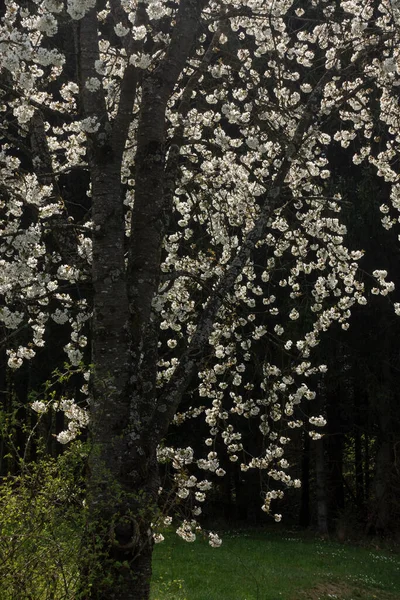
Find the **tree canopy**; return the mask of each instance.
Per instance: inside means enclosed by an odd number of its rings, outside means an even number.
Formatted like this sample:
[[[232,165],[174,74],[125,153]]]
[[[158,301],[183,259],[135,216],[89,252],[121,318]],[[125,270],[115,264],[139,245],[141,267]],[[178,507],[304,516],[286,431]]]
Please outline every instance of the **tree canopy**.
[[[39,362],[43,349],[60,336],[69,366],[83,378],[76,394],[33,402],[33,409],[42,414],[51,408],[65,413],[69,425],[57,437],[66,444],[88,425],[92,444],[88,482],[89,521],[101,540],[101,555],[112,579],[96,574],[90,598],[147,599],[149,591],[152,533],[166,516],[156,511],[158,501],[167,506],[158,475],[158,461],[172,463],[176,496],[187,501],[191,514],[177,529],[182,537],[193,540],[201,507],[212,478],[224,475],[219,452],[222,446],[243,471],[259,468],[267,475],[262,510],[271,513],[271,502],[301,482],[291,478],[284,452],[293,431],[306,425],[309,436],[318,440],[325,419],[313,405],[317,382],[327,370],[314,350],[329,327],[348,329],[352,308],[366,303],[370,293],[387,296],[394,288],[383,263],[367,279],[358,267],[365,251],[347,240],[343,209],[354,200],[343,188],[334,163],[340,147],[350,154],[355,169],[371,164],[387,189],[387,201],[379,207],[384,229],[396,226],[400,204],[399,152],[400,6],[397,0],[308,0],[37,0],[21,2],[4,1],[0,31],[1,152],[0,311],[8,368],[17,371],[26,361]],[[192,447],[176,448],[168,444],[169,425],[203,417],[209,430],[200,455],[195,456]],[[243,421],[255,419],[260,437],[257,449],[243,444]],[[210,534],[210,544],[219,545],[218,536]]]

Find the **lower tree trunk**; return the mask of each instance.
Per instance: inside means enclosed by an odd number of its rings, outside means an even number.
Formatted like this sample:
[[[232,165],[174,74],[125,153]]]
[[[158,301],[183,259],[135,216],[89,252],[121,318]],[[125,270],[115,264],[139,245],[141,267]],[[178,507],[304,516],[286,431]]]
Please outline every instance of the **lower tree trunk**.
[[[316,485],[317,507],[317,520],[318,532],[323,535],[328,534],[328,513],[326,489],[326,470],[325,459],[324,440],[323,438],[315,442],[316,456]]]
[[[152,570],[152,561],[153,543],[151,539],[150,530],[138,539],[134,547],[124,548],[123,545],[118,546],[115,542],[102,546],[101,569],[94,566],[94,571],[88,573],[89,577],[85,577],[82,597],[86,600],[150,600],[150,585]]]
[[[325,437],[326,441],[327,463],[328,467],[327,480],[327,490],[329,499],[328,506],[328,516],[330,524],[332,527],[344,509],[344,497],[343,474],[343,435],[339,433],[334,433],[330,436]]]
[[[327,434],[324,439],[324,445],[326,456],[326,465],[328,509],[328,526],[330,530],[334,530],[338,519],[343,512],[345,504],[343,478],[343,457],[344,435],[344,425],[342,416],[343,408],[337,397],[346,398],[346,391],[342,389],[342,385],[336,380],[327,394],[326,399],[327,429]]]
[[[362,442],[360,430],[356,428],[354,435],[354,445],[355,467],[356,498],[357,505],[359,510],[362,510],[364,505],[364,480],[363,465],[362,446]]]
[[[392,465],[393,455],[392,457],[391,444],[387,439],[381,442],[378,450],[376,460],[376,468],[374,481],[375,511],[375,519],[374,528],[377,534],[385,534],[390,530],[392,521],[390,495],[390,489]]]
[[[367,435],[365,424],[365,417],[363,420],[363,413],[367,414],[368,407],[365,396],[359,388],[358,384],[355,385],[354,402],[354,451],[355,463],[354,467],[355,471],[356,501],[358,509],[364,517],[365,508],[366,488],[364,481],[366,478],[366,474],[364,474],[363,437]]]
[[[157,516],[157,507],[158,473],[156,461],[143,459],[142,464],[130,464],[131,473],[142,473],[147,474],[141,479],[132,478],[129,482],[129,477],[103,469],[103,465],[96,464],[97,472],[101,474],[102,478],[90,478],[90,485],[88,493],[89,510],[82,555],[82,582],[80,598],[87,600],[149,600],[152,566],[153,539],[151,525]]]
[[[394,521],[394,507],[393,500],[392,477],[394,466],[394,458],[395,436],[393,427],[396,402],[397,398],[394,392],[396,388],[389,359],[391,355],[391,338],[385,338],[384,356],[388,358],[382,362],[381,383],[379,393],[376,398],[375,405],[379,430],[376,443],[377,449],[373,487],[374,504],[373,509],[373,530],[379,534],[387,534],[392,530]]]
[[[364,463],[365,485],[365,497],[366,501],[369,501],[370,496],[370,492],[371,484],[370,486],[371,479],[370,472],[371,474],[370,453],[370,437],[367,431],[364,437]]]
[[[304,431],[303,438],[302,468],[302,475],[301,480],[302,484],[301,491],[301,499],[299,517],[299,523],[301,527],[309,527],[311,519],[310,510],[310,439],[308,431]]]

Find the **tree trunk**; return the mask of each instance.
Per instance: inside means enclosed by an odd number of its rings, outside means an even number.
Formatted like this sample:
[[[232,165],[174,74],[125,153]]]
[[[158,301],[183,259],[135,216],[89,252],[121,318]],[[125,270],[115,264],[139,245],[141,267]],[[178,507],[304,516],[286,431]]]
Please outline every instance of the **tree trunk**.
[[[310,438],[308,432],[304,430],[303,435],[302,471],[301,480],[302,484],[301,491],[301,498],[299,518],[299,523],[301,527],[309,527],[311,519],[310,510]]]
[[[317,522],[318,532],[323,535],[328,535],[328,511],[326,489],[326,472],[325,459],[324,440],[323,438],[315,442],[316,460],[316,486],[317,508]]]
[[[374,481],[375,511],[374,528],[378,534],[382,534],[387,533],[391,525],[390,487],[390,483],[393,458],[389,439],[381,440],[376,458],[376,468]]]
[[[91,490],[89,519],[85,539],[87,544],[82,554],[86,558],[82,581],[82,597],[88,600],[149,600],[153,543],[151,524],[155,517],[157,509],[157,494],[158,484],[156,464],[150,465],[141,464],[137,467],[147,472],[147,481],[135,482],[133,491],[116,480],[115,476],[109,476],[109,486],[106,490],[100,486]],[[93,492],[100,493],[99,497],[94,496]]]
[[[344,426],[342,418],[343,406],[342,399],[346,397],[346,392],[342,387],[338,381],[334,382],[332,380],[330,388],[326,395],[327,433],[324,439],[324,446],[326,453],[328,510],[328,522],[329,528],[333,530],[336,525],[337,520],[344,508],[343,462]],[[345,372],[344,363],[343,365],[343,372]]]
[[[365,498],[367,502],[369,501],[371,485],[370,480],[371,480],[370,473],[371,468],[370,461],[370,437],[368,432],[366,432],[364,438],[364,462],[365,484]]]
[[[369,524],[378,534],[388,533],[393,526],[392,512],[393,508],[392,487],[392,476],[394,464],[394,444],[395,436],[393,432],[393,423],[395,400],[392,370],[390,365],[391,353],[391,337],[386,335],[384,343],[384,355],[385,359],[382,363],[380,388],[375,401],[375,408],[377,415],[377,422],[379,429],[377,440],[377,450],[373,483],[374,504],[373,509],[373,522]]]
[[[355,463],[354,467],[355,471],[356,499],[358,510],[364,511],[365,501],[364,474],[363,451],[362,434],[363,430],[361,414],[362,401],[361,392],[358,386],[356,384],[354,392],[354,451]]]
[[[332,525],[334,523],[344,508],[343,466],[343,435],[340,433],[332,433],[326,440],[326,444],[328,472],[328,479],[327,488],[329,496],[329,520]]]
[[[168,426],[168,413],[161,406],[156,428],[152,422],[157,406],[156,382],[158,329],[151,304],[158,289],[163,238],[170,211],[166,205],[165,132],[165,113],[168,101],[193,46],[205,0],[181,0],[169,46],[157,68],[142,77],[142,92],[135,165],[135,197],[127,265],[125,253],[125,226],[121,178],[122,158],[126,145],[136,93],[137,73],[132,64],[127,67],[122,81],[118,111],[113,123],[108,118],[103,88],[91,93],[86,86],[87,80],[98,75],[94,66],[99,57],[97,9],[90,10],[79,23],[77,31],[80,59],[80,89],[85,118],[96,119],[100,129],[88,135],[88,154],[92,187],[93,251],[92,268],[93,290],[91,405],[90,431],[92,448],[89,460],[88,491],[88,522],[84,540],[81,597],[89,600],[148,600],[150,592],[151,562],[153,543],[151,524],[156,515],[159,483],[156,449]],[[142,6],[137,13],[139,19],[147,18]],[[118,3],[111,2],[111,10],[121,11]]]
[[[361,431],[357,428],[354,434],[354,441],[355,471],[356,493],[356,502],[359,509],[363,507],[364,503],[364,478],[363,467],[362,446]]]

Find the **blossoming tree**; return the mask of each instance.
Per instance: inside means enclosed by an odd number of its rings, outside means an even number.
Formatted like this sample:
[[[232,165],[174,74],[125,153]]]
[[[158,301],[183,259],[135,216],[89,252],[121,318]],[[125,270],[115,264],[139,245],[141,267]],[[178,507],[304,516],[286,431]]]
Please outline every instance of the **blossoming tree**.
[[[366,303],[363,280],[357,276],[361,250],[347,248],[340,216],[342,199],[330,177],[330,159],[337,144],[351,149],[356,165],[368,160],[391,187],[390,204],[381,207],[384,228],[395,225],[400,204],[400,185],[396,157],[400,139],[398,92],[400,81],[399,31],[400,6],[397,0],[108,0],[5,0],[0,29],[2,118],[1,181],[1,320],[5,329],[9,368],[18,369],[24,361],[34,361],[37,349],[46,344],[46,327],[52,321],[72,331],[65,349],[70,364],[77,367],[90,355],[81,375],[90,410],[72,398],[57,399],[55,406],[69,417],[69,428],[59,434],[59,441],[66,444],[89,422],[92,447],[88,480],[88,520],[104,572],[93,571],[87,599],[148,599],[153,541],[162,538],[157,529],[165,516],[155,508],[163,495],[158,476],[158,461],[170,462],[174,470],[174,495],[187,500],[192,515],[181,523],[177,532],[189,541],[195,538],[196,520],[212,478],[224,475],[216,450],[222,440],[231,461],[240,463],[242,470],[262,469],[276,485],[266,489],[263,508],[268,514],[272,500],[283,496],[283,487],[300,485],[290,477],[284,451],[291,431],[308,420],[313,438],[325,419],[300,406],[315,397],[309,378],[327,369],[313,360],[313,349],[333,322],[347,329],[352,305]],[[209,428],[202,456],[194,456],[191,448],[171,448],[164,442],[170,423],[203,416]],[[79,176],[89,172],[88,200],[91,208],[79,223],[68,213],[60,178]],[[250,455],[242,443],[240,421],[257,418],[263,442],[258,455]],[[374,272],[376,293],[387,294],[393,287],[384,270]],[[188,409],[180,404],[191,395],[198,399]],[[47,411],[46,402],[35,402],[34,410]],[[86,296],[75,292],[81,285],[92,290]],[[219,546],[218,536],[210,533],[210,544]],[[91,349],[85,350],[89,321]]]

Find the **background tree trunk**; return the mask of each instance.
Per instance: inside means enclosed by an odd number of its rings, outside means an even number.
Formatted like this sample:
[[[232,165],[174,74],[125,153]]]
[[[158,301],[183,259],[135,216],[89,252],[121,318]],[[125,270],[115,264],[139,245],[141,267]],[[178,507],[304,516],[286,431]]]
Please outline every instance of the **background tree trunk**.
[[[299,517],[299,523],[301,527],[308,527],[311,521],[310,504],[310,439],[307,429],[303,433],[303,446],[301,470],[301,481],[302,485],[301,490],[301,497]]]
[[[324,443],[324,439],[323,438],[315,442],[316,476],[316,490],[317,512],[317,524],[318,532],[323,535],[328,535],[328,511],[326,483],[326,467]]]

